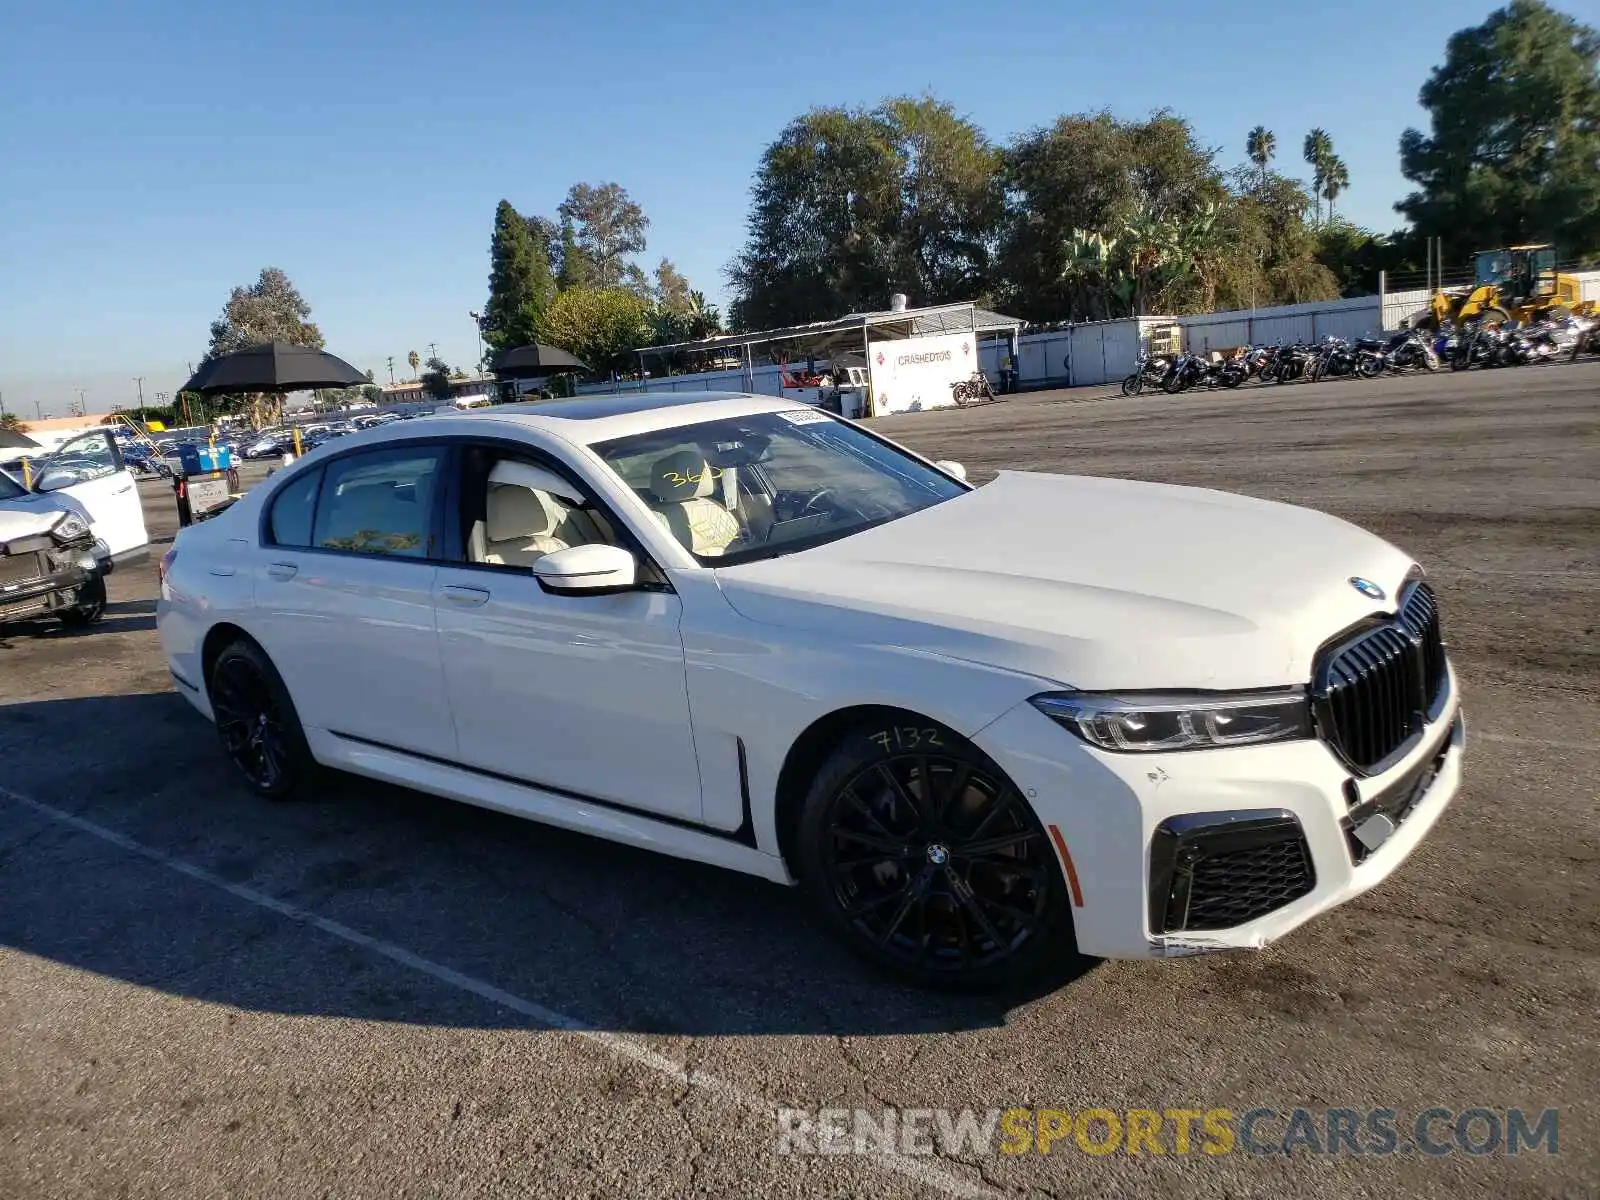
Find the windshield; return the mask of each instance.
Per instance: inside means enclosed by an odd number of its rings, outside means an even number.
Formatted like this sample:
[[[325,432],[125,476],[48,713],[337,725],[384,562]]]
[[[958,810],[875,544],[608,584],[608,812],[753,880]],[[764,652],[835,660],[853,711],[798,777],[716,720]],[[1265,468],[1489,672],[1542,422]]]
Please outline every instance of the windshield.
[[[712,421],[613,440],[592,447],[613,471],[648,504],[659,523],[704,564],[731,565],[813,547],[907,515],[964,493],[966,486],[863,431],[815,409],[805,408]]]

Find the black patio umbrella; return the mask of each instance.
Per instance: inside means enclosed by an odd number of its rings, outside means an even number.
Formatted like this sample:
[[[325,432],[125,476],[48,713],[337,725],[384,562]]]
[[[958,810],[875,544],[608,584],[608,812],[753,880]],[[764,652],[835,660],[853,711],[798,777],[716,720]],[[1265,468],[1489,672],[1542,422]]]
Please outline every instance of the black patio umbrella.
[[[493,370],[498,375],[511,378],[528,378],[569,372],[588,371],[589,367],[567,351],[556,347],[535,343],[498,352],[492,361]]]
[[[336,356],[314,348],[273,342],[254,346],[221,356],[202,365],[180,390],[210,395],[257,392],[280,393],[299,390],[346,387],[368,383],[367,375]]]
[[[0,428],[0,449],[29,449],[38,448],[39,443],[19,432],[7,429]]]

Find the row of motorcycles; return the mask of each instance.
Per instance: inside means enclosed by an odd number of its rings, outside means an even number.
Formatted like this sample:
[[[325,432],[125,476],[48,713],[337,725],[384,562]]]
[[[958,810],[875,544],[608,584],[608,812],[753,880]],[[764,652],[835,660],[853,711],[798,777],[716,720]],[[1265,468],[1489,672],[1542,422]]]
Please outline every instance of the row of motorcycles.
[[[1196,388],[1236,388],[1253,379],[1261,383],[1317,382],[1325,378],[1357,376],[1368,378],[1415,371],[1435,371],[1447,365],[1453,370],[1522,365],[1600,350],[1600,323],[1570,315],[1524,325],[1481,325],[1477,321],[1445,322],[1436,332],[1410,328],[1383,338],[1346,339],[1329,335],[1319,343],[1249,347],[1227,357],[1186,353],[1153,356],[1141,355],[1136,369],[1121,382],[1125,396],[1153,389],[1173,394]]]

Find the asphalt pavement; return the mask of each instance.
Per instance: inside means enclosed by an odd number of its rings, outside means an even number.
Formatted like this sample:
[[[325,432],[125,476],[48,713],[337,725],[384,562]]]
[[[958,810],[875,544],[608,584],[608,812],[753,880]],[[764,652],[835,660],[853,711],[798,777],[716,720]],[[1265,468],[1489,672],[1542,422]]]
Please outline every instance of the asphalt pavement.
[[[798,893],[351,777],[329,778],[304,802],[266,805],[236,786],[208,728],[171,689],[154,632],[155,566],[114,574],[105,624],[75,636],[41,623],[0,630],[0,1194],[7,1197],[834,1196],[1578,1197],[1600,1194],[1595,1082],[1600,1075],[1600,644],[1600,363],[1164,397],[1042,392],[975,409],[884,418],[878,427],[933,457],[961,460],[979,481],[1004,468],[1115,475],[1223,488],[1320,507],[1363,524],[1417,554],[1437,586],[1470,725],[1466,784],[1417,855],[1381,887],[1262,952],[1146,963],[1086,963],[1020,996],[951,998],[885,984],[831,942]],[[778,1154],[780,1107],[899,1109],[1316,1109],[1426,1109],[1559,1110],[1559,1152],[1317,1154],[1087,1153],[1069,1135],[1046,1154]],[[174,533],[170,491],[142,485],[157,554]],[[1093,519],[1093,514],[1030,514],[1018,520]]]

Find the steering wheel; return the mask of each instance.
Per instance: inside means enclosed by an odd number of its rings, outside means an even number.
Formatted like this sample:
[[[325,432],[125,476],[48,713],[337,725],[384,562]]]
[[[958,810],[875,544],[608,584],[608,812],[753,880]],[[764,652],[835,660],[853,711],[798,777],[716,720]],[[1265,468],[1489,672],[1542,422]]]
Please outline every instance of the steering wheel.
[[[800,508],[793,519],[798,520],[811,512],[816,504],[824,497],[832,494],[833,489],[829,487],[824,487],[818,489],[811,494]]]

